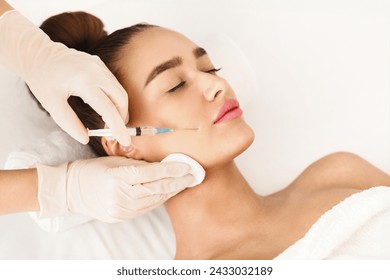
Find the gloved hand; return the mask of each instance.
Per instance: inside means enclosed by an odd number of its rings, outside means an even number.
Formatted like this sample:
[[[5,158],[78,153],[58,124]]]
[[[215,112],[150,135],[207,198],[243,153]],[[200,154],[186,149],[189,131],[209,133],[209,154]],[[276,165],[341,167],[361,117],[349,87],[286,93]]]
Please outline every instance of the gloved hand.
[[[40,207],[40,213],[39,218],[49,218],[59,216],[69,212],[82,214],[106,222],[117,222],[130,219],[153,209],[184,189],[199,184],[204,178],[204,173],[200,180],[191,175],[191,166],[182,162],[175,162],[149,163],[118,157],[102,157],[86,160],[80,160],[54,167],[38,164],[38,200]]]
[[[88,143],[89,139],[86,129],[66,101],[72,95],[80,97],[101,115],[107,126],[112,130],[114,138],[118,140],[123,146],[129,146],[132,142],[125,129],[125,123],[128,117],[128,97],[125,91],[114,76],[97,56],[92,56],[86,53],[71,49],[60,43],[55,43],[42,31],[17,11],[13,10],[7,12],[0,17],[0,62],[12,69],[23,78],[30,88],[32,92],[58,125],[74,138],[84,144]]]

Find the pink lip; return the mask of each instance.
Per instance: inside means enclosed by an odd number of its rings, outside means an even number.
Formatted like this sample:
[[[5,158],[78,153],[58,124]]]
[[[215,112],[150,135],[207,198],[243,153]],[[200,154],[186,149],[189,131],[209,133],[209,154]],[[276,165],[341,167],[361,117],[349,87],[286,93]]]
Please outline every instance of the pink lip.
[[[243,112],[242,111],[239,107],[239,102],[235,99],[228,99],[223,105],[220,110],[217,117],[214,122],[214,124],[220,123],[225,121],[229,121],[237,118],[241,116]]]

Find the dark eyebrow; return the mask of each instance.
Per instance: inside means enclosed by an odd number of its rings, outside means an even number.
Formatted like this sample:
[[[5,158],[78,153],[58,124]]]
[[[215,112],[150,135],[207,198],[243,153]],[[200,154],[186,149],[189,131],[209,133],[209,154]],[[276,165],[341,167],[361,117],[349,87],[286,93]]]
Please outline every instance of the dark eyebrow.
[[[175,57],[173,58],[160,64],[154,68],[148,76],[148,77],[145,83],[145,87],[157,76],[163,72],[167,70],[178,66],[182,64],[182,58],[180,57]],[[200,47],[198,47],[193,50],[193,53],[196,59],[208,54],[207,53],[206,50]]]
[[[180,57],[175,57],[173,58],[160,64],[153,69],[146,80],[145,87],[157,76],[163,72],[167,70],[178,66],[182,64],[182,58]]]
[[[208,55],[207,54],[206,50],[200,47],[195,48],[193,51],[193,55],[194,53],[195,58],[198,58],[204,55]]]

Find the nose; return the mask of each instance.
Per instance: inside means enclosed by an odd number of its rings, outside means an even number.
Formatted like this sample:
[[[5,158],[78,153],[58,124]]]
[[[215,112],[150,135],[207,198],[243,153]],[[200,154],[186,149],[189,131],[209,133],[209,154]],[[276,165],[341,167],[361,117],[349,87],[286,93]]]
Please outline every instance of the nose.
[[[225,95],[227,88],[226,81],[222,78],[218,76],[206,73],[203,75],[205,75],[202,82],[201,83],[203,88],[202,89],[203,94],[206,100],[210,102],[217,98],[217,97],[221,97]]]

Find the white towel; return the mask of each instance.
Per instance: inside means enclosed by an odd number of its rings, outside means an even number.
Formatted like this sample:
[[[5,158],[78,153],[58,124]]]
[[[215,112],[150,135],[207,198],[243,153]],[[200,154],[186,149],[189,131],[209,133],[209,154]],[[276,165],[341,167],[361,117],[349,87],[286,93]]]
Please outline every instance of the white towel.
[[[310,229],[303,238],[299,240],[275,258],[278,259],[390,259],[390,187],[377,186],[355,194],[347,198],[322,215],[314,225]]]

